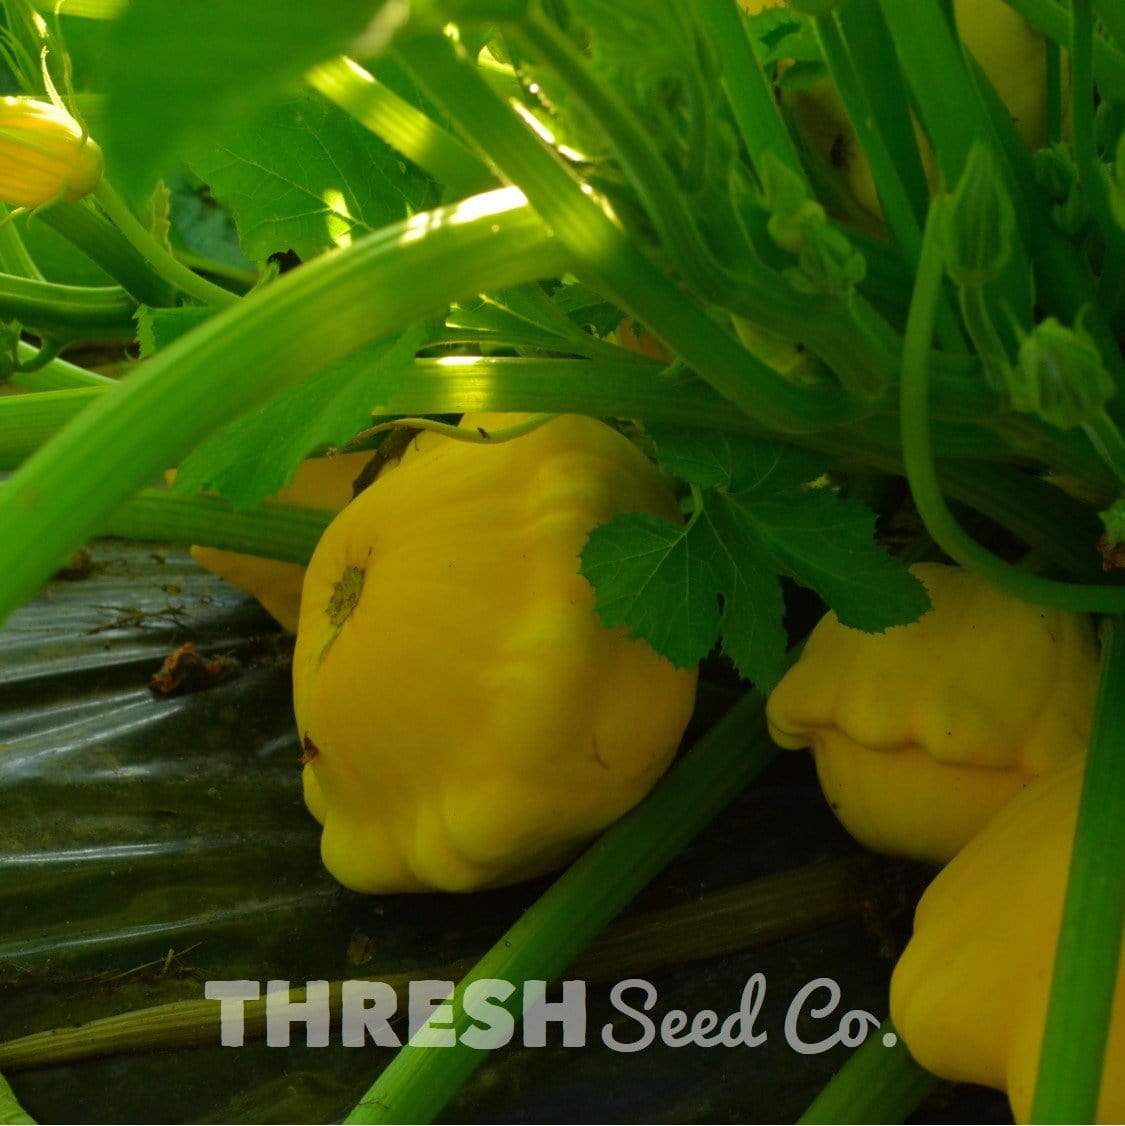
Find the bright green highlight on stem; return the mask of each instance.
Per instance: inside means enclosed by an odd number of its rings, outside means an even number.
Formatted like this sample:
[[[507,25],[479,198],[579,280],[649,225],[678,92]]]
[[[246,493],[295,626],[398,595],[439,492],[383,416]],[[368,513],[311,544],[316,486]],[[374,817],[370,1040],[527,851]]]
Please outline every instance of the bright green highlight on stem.
[[[1106,1043],[1113,1010],[1125,922],[1125,726],[1125,622],[1118,618],[1105,622],[1101,682],[1085,770],[1031,1121],[1038,1123],[1094,1122],[1096,1117]]]
[[[888,1018],[877,1029],[870,1032],[862,1045],[818,1095],[798,1121],[802,1124],[860,1124],[874,1122],[904,1122],[938,1084],[938,1079],[914,1061]]]
[[[436,179],[451,198],[476,194],[494,185],[495,178],[487,166],[457,139],[442,129],[428,117],[377,80],[371,73],[350,58],[341,57],[313,68],[304,75],[307,83]]]
[[[925,230],[922,253],[909,314],[904,352],[900,402],[902,448],[906,472],[917,508],[935,542],[955,561],[978,572],[1027,601],[1075,612],[1125,613],[1125,586],[1091,585],[1057,582],[1041,578],[1008,564],[969,537],[958,524],[944,498],[934,462],[929,419],[929,357],[934,328],[935,312],[944,275],[943,258],[938,233],[946,197],[935,198]]]
[[[453,1025],[459,1035],[472,1025],[461,1004],[466,987],[474,980],[491,977],[518,985],[514,997],[505,1004],[514,1015],[520,996],[519,985],[528,980],[557,980],[614,916],[769,763],[776,751],[763,728],[763,699],[751,692],[742,698],[659,783],[643,802],[610,829],[548,889],[458,985],[452,997]],[[348,1117],[347,1123],[430,1123],[487,1057],[485,1052],[459,1044],[448,1048],[404,1047]]]

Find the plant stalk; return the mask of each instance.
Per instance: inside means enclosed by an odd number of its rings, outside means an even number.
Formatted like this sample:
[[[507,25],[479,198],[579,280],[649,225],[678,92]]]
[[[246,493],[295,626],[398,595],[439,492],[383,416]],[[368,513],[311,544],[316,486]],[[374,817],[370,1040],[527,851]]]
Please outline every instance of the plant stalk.
[[[472,1024],[462,1007],[465,990],[475,979],[498,979],[518,986],[506,1005],[514,1013],[519,995],[518,985],[528,980],[556,980],[616,914],[767,765],[776,752],[762,726],[763,701],[750,692],[674,767],[640,805],[610,829],[548,889],[458,985],[452,997],[453,1026],[460,1035]],[[347,1118],[347,1123],[430,1123],[486,1058],[486,1053],[460,1043],[451,1048],[433,1048],[414,1041],[403,1048]],[[427,1024],[415,1040],[425,1039]]]
[[[1031,1120],[1037,1123],[1096,1122],[1106,1046],[1114,1008],[1125,923],[1125,731],[1125,621],[1115,617],[1104,624],[1101,680],[1081,794]]]

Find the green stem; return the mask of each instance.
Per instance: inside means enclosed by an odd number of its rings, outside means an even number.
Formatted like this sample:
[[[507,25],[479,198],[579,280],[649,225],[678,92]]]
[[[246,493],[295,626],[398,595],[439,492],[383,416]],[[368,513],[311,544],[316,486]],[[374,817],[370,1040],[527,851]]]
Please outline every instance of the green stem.
[[[929,417],[929,355],[934,326],[935,311],[943,280],[943,258],[938,232],[944,197],[939,197],[933,202],[924,235],[923,251],[910,308],[903,363],[900,406],[903,459],[916,506],[935,542],[955,561],[983,575],[1027,601],[1075,612],[1125,613],[1125,586],[1085,585],[1050,581],[1013,567],[970,538],[957,523],[944,498],[934,464]]]
[[[839,13],[832,13],[816,18],[815,25],[825,60],[872,171],[887,224],[906,261],[916,267],[921,248],[921,231],[918,216],[890,149],[880,130],[874,104],[870,99],[842,35]],[[938,335],[946,351],[965,351],[963,338],[952,308],[943,296],[938,309]],[[873,15],[882,23],[876,6]],[[890,64],[885,69],[895,70]],[[912,136],[911,145],[916,150]]]
[[[1102,410],[1083,428],[1100,457],[1116,476],[1120,486],[1125,488],[1125,438],[1117,424],[1111,419],[1106,411]]]
[[[867,1036],[863,1044],[825,1086],[798,1121],[802,1126],[819,1126],[825,1124],[901,1123],[907,1121],[940,1081],[913,1060],[888,1018]]]
[[[1070,40],[1070,10],[1055,0],[1008,0],[1006,1],[1034,27],[1061,47],[1068,47]],[[1114,48],[1112,44],[1099,38],[1094,42],[1093,51],[1094,73],[1104,97],[1116,101],[1125,101],[1125,54]],[[1099,4],[1109,8],[1117,5],[1117,0],[1098,0]],[[1119,38],[1119,44],[1124,45]]]
[[[1003,341],[993,322],[992,314],[986,299],[984,285],[966,284],[957,287],[963,322],[982,364],[982,373],[989,386],[997,393],[1006,396],[1009,379],[1010,361]]]
[[[258,271],[252,268],[241,267],[211,258],[178,245],[174,252],[177,259],[193,271],[225,282],[238,293],[243,294],[252,289],[259,279]]]
[[[87,370],[64,360],[56,358],[33,371],[18,371],[10,378],[13,384],[31,392],[43,392],[82,388],[94,388],[104,390],[116,384],[116,380]],[[18,357],[22,363],[31,362],[37,355],[38,349],[22,340],[18,346]]]
[[[769,81],[755,55],[742,18],[734,4],[716,3],[699,5],[698,15],[711,47],[720,63],[722,84],[748,152],[760,154],[771,151],[793,172],[804,178],[804,170],[792,138],[780,113]]]
[[[495,177],[486,164],[456,138],[442,129],[422,112],[393,92],[352,59],[341,57],[315,67],[305,74],[305,80],[320,93],[349,114],[444,186],[450,199],[477,194],[495,185]]]
[[[1093,0],[1094,9],[1111,37],[1119,47],[1125,49],[1125,10],[1118,0]]]
[[[457,442],[483,445],[502,444],[524,436],[540,428],[558,417],[556,413],[539,413],[521,422],[507,427],[489,430],[479,427],[472,429],[421,417],[404,417],[372,426],[356,435],[343,448],[348,450],[381,433],[405,429],[435,433]]]
[[[127,204],[113,188],[107,179],[103,179],[94,193],[94,198],[121,233],[155,272],[176,288],[204,304],[224,308],[240,301],[237,295],[200,277],[172,256],[139,221]]]
[[[703,238],[680,185],[651,139],[651,132],[626,103],[602,82],[557,27],[538,14],[512,23],[507,34],[547,61],[610,137],[617,156],[649,214],[661,240],[678,265],[688,287],[704,300],[730,308],[755,306],[754,320],[761,318],[787,336],[786,327],[799,327],[802,339],[829,362],[846,388],[887,385],[895,367],[886,357],[898,344],[897,336],[859,293],[847,300],[811,298],[799,294],[762,263],[753,245],[740,237],[741,224],[728,224],[729,243],[725,259],[739,265],[730,268],[719,260]],[[705,16],[719,7],[707,4],[702,10]],[[761,158],[765,150],[756,146],[750,150]]]
[[[14,469],[82,410],[101,397],[99,390],[90,387],[64,390],[52,390],[25,395],[0,397],[0,470]]]
[[[518,988],[506,1005],[514,1015],[525,980],[556,980],[598,934],[657,873],[728,805],[777,753],[762,727],[763,705],[760,697],[747,693],[666,776],[637,808],[613,826],[550,887],[458,985],[452,997],[453,1025],[460,1034],[472,1024],[462,1008],[465,989],[472,981],[488,978],[510,982]],[[346,1123],[431,1122],[486,1058],[486,1053],[459,1043],[451,1048],[428,1048],[412,1043],[403,1048],[347,1118]]]
[[[707,301],[723,304],[732,291],[744,284],[746,279],[729,273],[707,246],[680,184],[652,137],[652,132],[606,82],[601,81],[559,28],[536,12],[506,27],[506,34],[529,55],[543,59],[594,119],[598,122],[614,146],[618,160],[649,215],[664,248],[680,268],[689,287]],[[736,258],[754,255],[753,249],[743,242],[742,249],[733,251]],[[738,229],[728,231],[732,243],[740,239]]]
[[[983,142],[989,149],[1016,208],[1018,235],[1013,241],[1012,256],[995,285],[999,306],[1006,306],[1023,326],[1031,311],[1031,272],[1026,250],[1029,226],[1026,203],[1014,170],[999,143],[956,34],[939,5],[929,0],[904,5],[900,0],[879,0],[883,15],[890,30],[946,184],[958,184],[973,145]]]
[[[198,545],[246,553],[284,562],[306,564],[333,516],[332,512],[268,502],[253,508],[236,509],[226,499],[209,496],[186,496],[158,489],[146,489],[126,501],[104,523],[99,534],[132,539]]]
[[[887,144],[876,126],[873,109],[854,66],[834,13],[815,18],[816,32],[827,67],[871,169],[888,226],[904,256],[909,262],[916,262],[921,247],[921,231],[918,218]]]
[[[1030,219],[1029,242],[1035,266],[1035,276],[1041,305],[1052,310],[1063,323],[1073,323],[1081,317],[1084,327],[1094,338],[1107,365],[1121,386],[1125,386],[1125,361],[1115,336],[1097,303],[1098,295],[1087,260],[1052,219],[1044,196],[1036,184],[1033,157],[1014,126],[1008,109],[973,62],[980,81],[979,87],[996,134],[1022,193],[1023,205]],[[1111,412],[1118,401],[1125,403],[1125,398],[1119,395],[1111,404]]]
[[[43,211],[37,218],[65,238],[113,278],[140,303],[156,308],[174,304],[174,289],[125,238],[119,230],[85,203],[58,203]]]
[[[44,277],[31,257],[15,223],[8,218],[9,209],[0,204],[0,271],[21,277],[42,281]]]
[[[663,340],[717,390],[764,425],[786,432],[803,432],[837,424],[864,412],[838,388],[823,385],[812,392],[791,384],[750,355],[644,255],[601,206],[493,93],[475,69],[455,59],[452,46],[444,37],[419,35],[402,44],[400,52],[415,78],[441,108],[487,151],[505,177],[523,189],[532,205],[581,265],[575,272],[594,276],[594,287],[606,293]]]
[[[379,417],[489,412],[584,413],[598,417],[635,419],[757,435],[767,433],[702,382],[655,378],[649,364],[546,359],[458,358],[416,360],[409,377],[373,394],[372,415]],[[944,456],[971,459],[963,462],[945,460],[940,467],[942,487],[949,495],[983,513],[1027,543],[1047,551],[1055,563],[1071,575],[1093,581],[1102,575],[1099,559],[1091,547],[1101,528],[1088,509],[1038,478],[1009,467],[979,462],[986,438],[979,428],[968,430],[963,438],[951,443],[949,425],[935,425]],[[104,386],[53,395],[39,394],[0,398],[0,468],[13,468],[114,383],[73,368]],[[848,465],[867,467],[894,474],[903,473],[896,418],[876,416],[857,429],[818,432],[804,441]],[[61,380],[53,386],[72,387],[76,384]]]
[[[885,140],[909,199],[916,221],[920,225],[924,217],[930,193],[925,171],[918,146],[908,88],[896,55],[894,43],[880,9],[878,0],[852,0],[836,9],[835,15],[858,77],[868,92],[868,100],[877,126]]]
[[[1062,52],[1058,44],[1049,38],[1046,42],[1046,78],[1047,112],[1048,144],[1055,144],[1061,141],[1063,120],[1062,77]]]
[[[1100,287],[1104,310],[1114,313],[1122,282],[1120,268],[1125,259],[1125,237],[1112,211],[1102,164],[1097,154],[1094,125],[1095,100],[1096,96],[1093,73],[1094,16],[1091,0],[1071,0],[1071,59],[1073,92],[1072,113],[1074,136],[1073,148],[1075,161],[1080,181],[1086,192],[1093,213],[1106,244],[1105,261]]]
[[[132,339],[136,333],[133,318],[136,304],[130,295],[121,287],[84,287],[65,285],[0,273],[0,318],[15,320],[32,332],[59,336],[68,339]]]
[[[537,15],[513,19],[507,29],[514,42],[524,42],[563,77],[574,94],[602,124],[664,243],[679,264],[688,287],[706,301],[720,304],[766,325],[787,338],[800,339],[830,365],[846,388],[888,385],[895,376],[900,340],[878,311],[858,292],[845,299],[801,295],[762,263],[748,240],[726,256],[741,266],[730,270],[708,248],[682,198],[684,194],[638,117],[600,80],[554,25]],[[673,340],[670,332],[690,309],[681,292],[674,308],[667,282],[619,230],[611,245],[607,229],[598,241],[613,253],[586,262],[621,305],[648,300],[648,311],[635,313],[703,376],[766,425],[786,432],[807,431],[816,425],[809,414],[809,396],[765,370],[752,370],[756,362],[741,349],[742,379],[723,370],[735,362],[727,335],[722,357],[714,346],[706,366],[694,356],[704,356],[702,343],[720,344],[714,324],[694,317],[696,327]],[[564,238],[581,204],[589,233],[595,213],[591,200],[557,162],[505,111],[504,129],[520,142],[517,164],[509,162],[502,170],[525,190],[534,205]],[[404,50],[416,56],[415,77],[430,84],[430,94],[454,116],[461,111],[466,134],[481,137],[487,100],[475,100],[472,124],[463,103],[471,94],[468,77],[448,66],[449,44],[412,42]],[[829,400],[827,387],[816,392],[823,410],[863,412],[845,391]],[[775,382],[771,405],[751,393],[750,376],[755,383]],[[554,186],[540,193],[528,177],[544,180],[549,174]],[[794,405],[774,423],[785,398],[793,398]],[[446,89],[456,81],[463,86],[454,99]],[[496,156],[495,130],[487,151]],[[440,68],[444,80],[440,87],[433,76]],[[705,20],[717,5],[703,6]],[[497,130],[503,120],[493,111]],[[574,198],[564,203],[563,192]]]
[[[0,621],[27,597],[136,490],[189,452],[203,437],[269,397],[419,319],[440,312],[451,299],[564,272],[569,259],[517,192],[502,190],[374,232],[342,250],[310,262],[213,317],[148,360],[25,462],[0,495],[0,575]]]
[[[1116,992],[1125,918],[1125,711],[1125,622],[1118,618],[1105,622],[1101,682],[1082,788],[1031,1120],[1037,1123],[1096,1122],[1106,1045]]]

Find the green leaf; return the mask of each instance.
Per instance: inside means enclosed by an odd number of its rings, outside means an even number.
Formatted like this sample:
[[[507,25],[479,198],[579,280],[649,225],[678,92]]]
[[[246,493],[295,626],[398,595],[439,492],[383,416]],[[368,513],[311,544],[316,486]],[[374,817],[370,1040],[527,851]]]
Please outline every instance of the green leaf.
[[[146,359],[207,320],[216,311],[211,307],[193,305],[174,308],[153,308],[146,306],[139,307],[136,314],[137,330],[141,358]]]
[[[250,270],[253,264],[241,252],[234,222],[228,213],[212,196],[209,189],[185,170],[168,178],[172,225],[171,236],[173,244],[218,263],[238,269]]]
[[[583,328],[589,325],[598,337],[605,337],[619,325],[624,315],[617,306],[595,291],[579,283],[561,285],[552,298],[567,314],[576,325]]]
[[[181,465],[173,488],[184,493],[212,488],[226,496],[238,507],[250,506],[275,494],[290,481],[301,461],[317,447],[342,444],[370,421],[373,403],[408,378],[416,352],[432,334],[433,325],[420,324],[397,337],[372,345],[307,382],[277,395],[256,411],[236,420],[192,452]]]
[[[305,260],[357,236],[402,219],[436,200],[433,182],[355,120],[319,94],[309,92],[280,103],[250,123],[229,133],[221,146],[193,155],[192,167],[236,220],[243,252],[249,259],[263,260],[273,253],[291,249]]]
[[[754,491],[760,493],[810,483],[824,474],[829,459],[823,454],[782,442],[760,441],[716,431],[652,424],[646,430],[657,446],[657,461],[669,473],[702,488],[722,486],[736,492]]]
[[[767,554],[778,571],[815,590],[836,613],[843,624],[867,632],[879,632],[889,627],[914,621],[929,608],[929,600],[921,583],[899,562],[874,543],[875,515],[861,505],[839,499],[824,489],[797,489],[765,498],[740,495],[728,499],[746,535]]]
[[[597,611],[608,626],[625,626],[679,666],[691,665],[707,653],[718,638],[740,674],[768,692],[784,672],[787,640],[780,575],[816,590],[846,625],[871,632],[915,620],[930,606],[924,588],[903,566],[874,543],[875,516],[860,505],[840,500],[827,489],[807,486],[823,474],[824,457],[786,444],[681,428],[651,427],[661,466],[695,486],[703,503],[685,528],[647,515],[624,514],[593,531],[582,554],[582,572],[595,587]]]
[[[779,681],[785,669],[785,656],[788,640],[783,622],[785,609],[781,586],[771,563],[739,529],[725,506],[717,505],[703,513],[714,537],[715,570],[721,577],[723,599],[722,649],[742,674],[766,691]]]
[[[720,630],[720,581],[712,566],[714,550],[706,526],[697,523],[688,529],[647,513],[629,513],[618,516],[593,530],[582,552],[582,572],[595,588],[598,613],[608,627],[628,626],[632,635],[644,639],[679,668],[693,666],[708,652]]]
[[[342,52],[380,11],[374,0],[319,0],[315,3],[278,5],[270,0],[186,0],[175,5],[153,0],[132,0],[112,26],[106,61],[108,107],[104,145],[110,172],[130,196],[139,197],[194,146],[211,141],[217,132],[243,123],[269,98],[293,86],[310,66]]]

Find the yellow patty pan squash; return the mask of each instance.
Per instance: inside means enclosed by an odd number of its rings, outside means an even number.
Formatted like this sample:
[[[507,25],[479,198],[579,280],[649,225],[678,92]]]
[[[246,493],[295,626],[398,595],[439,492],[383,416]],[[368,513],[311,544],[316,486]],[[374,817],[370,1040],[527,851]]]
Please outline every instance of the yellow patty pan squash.
[[[104,164],[101,150],[91,138],[83,136],[81,126],[65,111],[50,103],[23,96],[0,96],[0,201],[13,206],[31,208],[59,200],[78,201],[95,189],[102,178]]]
[[[1018,1123],[1029,1119],[1037,1072],[1082,780],[1082,759],[1074,759],[1026,787],[933,881],[917,906],[914,933],[892,975],[890,1004],[892,1020],[913,1056],[928,1070],[951,1081],[979,1083],[1007,1091]],[[1125,951],[1117,980],[1098,1116],[1098,1122],[1125,1122]]]
[[[673,757],[693,708],[697,671],[676,669],[646,644],[604,626],[595,612],[593,590],[579,572],[579,554],[591,529],[619,512],[640,511],[679,520],[677,502],[665,479],[628,440],[598,420],[563,415],[520,438],[491,445],[470,444],[433,433],[419,434],[403,457],[332,521],[306,574],[293,670],[296,721],[305,752],[304,793],[309,810],[323,825],[321,852],[326,867],[343,884],[361,892],[461,891],[516,882],[559,866],[591,837],[634,805],[653,785]],[[522,422],[522,416],[472,415],[461,426],[488,431]]]
[[[876,634],[846,628],[830,612],[814,629],[802,654],[770,696],[766,710],[772,737],[782,748],[812,747],[822,788],[837,817],[858,841],[876,851],[940,863],[951,859],[1023,785],[1053,766],[1084,753],[1097,689],[1099,652],[1089,618],[1036,606],[1008,595],[983,577],[954,566],[921,563],[911,569],[928,590],[933,606],[918,622]]]
[[[283,562],[246,554],[206,547],[192,546],[191,553],[199,564],[254,597],[288,631],[296,633],[305,568],[299,564]],[[283,503],[338,512],[352,499],[353,483],[371,456],[369,452],[306,459],[299,467],[292,481],[273,498]]]
[[[958,28],[965,44],[982,67],[1009,110],[1019,134],[1031,150],[1044,146],[1047,139],[1046,39],[1004,0],[954,0]],[[783,100],[803,135],[830,167],[836,167],[853,199],[871,216],[882,215],[873,175],[834,84],[826,78],[807,88],[784,91]],[[932,191],[938,187],[939,173],[935,156],[917,122],[915,128],[923,165]]]

